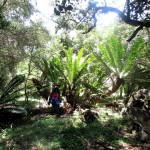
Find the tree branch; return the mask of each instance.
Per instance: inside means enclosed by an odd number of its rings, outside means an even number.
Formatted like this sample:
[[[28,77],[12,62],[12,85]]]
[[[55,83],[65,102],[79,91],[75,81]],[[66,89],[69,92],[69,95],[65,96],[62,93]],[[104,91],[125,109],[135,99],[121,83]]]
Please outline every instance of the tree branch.
[[[93,15],[94,23],[86,32],[82,33],[85,34],[89,32],[95,27],[96,27],[97,20],[95,16],[97,12],[97,11],[101,10],[102,12],[102,13],[107,11],[108,12],[112,12],[117,13],[122,20],[127,24],[134,26],[138,26],[138,27],[127,41],[129,42],[136,36],[139,31],[143,29],[143,27],[149,28],[150,27],[150,23],[148,22],[142,21],[144,22],[130,19],[130,10],[128,11],[127,16],[121,11],[120,10],[116,8],[110,7],[104,6],[106,7],[98,7],[94,10],[96,10],[94,14]],[[130,1],[128,0],[128,4]]]
[[[102,12],[107,10],[108,12],[112,12],[117,13],[122,20],[126,23],[134,26],[138,26],[142,25],[146,27],[150,27],[150,24],[149,23],[145,23],[141,21],[133,20],[132,20],[121,11],[119,9],[111,7],[106,7],[108,6],[104,7],[97,7],[96,10],[99,11],[97,10],[102,10]]]
[[[94,24],[86,31],[82,33],[85,34],[89,33],[92,29],[96,27],[97,20],[95,14],[97,13],[93,14],[93,17],[92,17],[94,20]]]
[[[129,39],[126,41],[129,42],[136,36],[139,31],[143,29],[143,26],[139,26],[133,33]]]
[[[127,0],[127,11],[128,9],[127,14],[127,16],[130,20],[130,7],[129,3],[130,5],[130,0]]]
[[[2,5],[1,5],[0,9],[4,9],[3,8],[7,2],[9,0],[4,0]]]

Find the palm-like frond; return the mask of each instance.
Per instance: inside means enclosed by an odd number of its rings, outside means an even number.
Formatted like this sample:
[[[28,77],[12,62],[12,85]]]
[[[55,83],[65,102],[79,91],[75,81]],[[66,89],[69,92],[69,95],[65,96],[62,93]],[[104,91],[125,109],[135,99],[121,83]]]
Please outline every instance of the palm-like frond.
[[[83,84],[87,89],[91,89],[89,90],[94,93],[98,93],[99,91],[97,87],[93,86],[93,85],[86,82],[82,82],[82,86]]]
[[[78,53],[79,54],[74,55],[76,54],[73,54],[73,50],[70,48],[64,53],[66,54],[66,58],[64,62],[64,68],[66,79],[68,80],[69,84],[74,84],[80,79],[83,74],[83,73],[86,68],[88,64],[91,60],[90,61],[90,56],[84,57],[83,56],[84,48],[81,48]]]
[[[109,70],[113,70],[114,73],[115,71],[118,75],[120,71],[121,73],[122,67],[122,60],[124,56],[125,52],[125,50],[123,46],[119,40],[114,36],[111,36],[110,39],[108,39],[107,43],[102,44],[104,45],[99,45],[99,49],[101,54],[101,59],[99,60],[103,62],[101,63],[106,66],[105,67],[109,68]]]
[[[113,71],[107,63],[106,61],[105,63],[105,61],[102,56],[102,55],[97,53],[93,53],[94,56],[101,64],[106,73],[110,74],[112,71],[113,73]]]
[[[123,68],[121,67],[123,67],[122,64],[123,58],[125,53],[125,49],[121,42],[114,36],[113,35],[109,41],[110,45],[110,47],[109,48],[111,52],[112,58],[113,61],[115,65],[113,66],[116,67],[116,70],[119,74],[121,72]]]
[[[109,71],[114,72],[119,76],[124,73],[124,74],[131,70],[134,63],[137,57],[139,56],[142,44],[143,44],[143,40],[140,38],[135,41],[131,44],[127,50],[126,50],[124,45],[114,36],[111,36],[105,44],[99,45],[99,48],[100,52],[96,54],[94,54],[95,56],[104,67],[107,73],[109,69]]]
[[[52,59],[51,62],[53,65],[53,67],[57,75],[56,75],[59,81],[60,80],[62,79],[62,78],[66,80],[67,80],[65,73],[65,64],[61,58],[59,57],[56,58],[56,57]]]
[[[56,68],[57,64],[60,64],[59,59],[59,57],[55,57],[53,58],[49,60],[48,60],[44,58],[42,58],[42,61],[36,62],[34,62],[38,69],[40,69],[42,72],[42,80],[44,79],[45,81],[45,79],[50,82],[57,83],[57,82],[59,78],[59,72]]]
[[[138,39],[132,43],[132,47],[131,45],[129,49],[127,49],[126,55],[126,59],[124,61],[124,68],[125,72],[130,71],[136,59],[140,56],[142,47],[144,42],[145,41],[141,38]]]
[[[25,76],[23,75],[18,75],[14,77],[4,88],[2,92],[2,95],[0,97],[0,104],[3,104],[11,101],[13,97],[14,99],[16,95],[17,97],[18,95],[18,91],[22,90],[21,89],[17,90],[14,89],[19,86],[21,83],[25,81]]]
[[[69,83],[71,84],[73,80],[73,60],[74,62],[73,58],[74,54],[73,56],[73,51],[70,47],[67,51],[65,51],[66,60],[65,67],[68,78]]]

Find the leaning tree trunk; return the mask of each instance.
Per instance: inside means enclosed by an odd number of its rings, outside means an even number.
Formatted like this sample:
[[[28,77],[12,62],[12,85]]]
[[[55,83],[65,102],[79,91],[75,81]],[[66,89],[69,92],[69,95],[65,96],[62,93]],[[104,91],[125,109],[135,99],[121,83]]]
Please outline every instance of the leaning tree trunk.
[[[43,86],[42,82],[34,78],[32,80],[40,95],[47,100],[48,100],[48,98],[50,95],[50,89],[43,87]]]
[[[31,73],[31,65],[33,53],[34,48],[32,48],[30,54],[30,59],[28,65],[28,72],[25,82],[25,100],[28,106],[28,94],[27,89],[28,79]]]
[[[118,77],[114,76],[111,76],[110,78],[111,82],[111,86],[108,88],[107,95],[110,95],[116,92],[120,87],[120,86],[124,84],[124,79],[117,76]]]
[[[73,87],[70,85],[68,86],[69,90],[66,94],[65,97],[66,95],[67,101],[68,103],[72,105],[71,106],[75,109],[76,109],[76,90],[74,85]]]

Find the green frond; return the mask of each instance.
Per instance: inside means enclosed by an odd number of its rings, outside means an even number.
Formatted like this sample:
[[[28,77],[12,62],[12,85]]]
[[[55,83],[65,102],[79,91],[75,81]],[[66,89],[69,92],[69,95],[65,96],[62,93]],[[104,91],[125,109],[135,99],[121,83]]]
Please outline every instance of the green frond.
[[[118,37],[112,36],[106,41],[106,42],[98,46],[100,51],[100,53],[99,54],[95,54],[95,56],[104,67],[106,72],[108,70],[114,72],[120,76],[123,76],[128,74],[128,73],[132,68],[134,64],[136,59],[137,59],[141,52],[140,51],[142,47],[144,40],[141,38],[140,38],[136,40],[130,45],[129,46],[127,50],[126,50],[124,45],[116,38]]]
[[[82,82],[82,86],[83,84],[88,90],[89,88],[92,92],[96,93],[99,92],[98,88],[86,82]]]
[[[113,61],[115,65],[114,64],[114,68],[115,66],[118,73],[122,71],[123,69],[123,67],[122,62],[124,57],[125,51],[125,49],[121,42],[114,36],[111,36],[110,47],[111,52],[113,57]]]
[[[66,57],[66,65],[65,63],[67,72],[68,80],[70,83],[73,81],[73,71],[72,73],[73,67],[73,51],[70,47],[69,49],[65,51]]]
[[[114,68],[115,71],[118,75],[118,67],[115,61],[115,59],[113,54],[114,50],[112,45],[111,47],[111,43],[105,46],[107,46],[107,51],[109,55],[109,59],[107,60],[110,66]]]
[[[80,69],[80,66],[82,68],[81,64],[82,66],[82,62],[81,62],[83,58],[83,54],[84,48],[81,48],[76,56],[76,57],[73,63],[73,77],[74,79],[77,73]]]
[[[67,82],[67,79],[65,73],[65,66],[62,60],[60,59],[59,58],[59,62],[57,62],[53,63],[54,67],[57,72],[57,77],[59,75],[60,78],[64,78]]]
[[[110,62],[109,52],[108,54],[108,52],[105,44],[101,45],[98,45],[99,50],[101,55],[101,58],[106,61]]]
[[[133,45],[129,45],[129,49],[127,49],[127,52],[125,64],[125,70],[126,72],[130,70],[133,66],[136,59],[140,56],[142,48],[144,41],[142,38],[140,38],[136,40],[131,44]]]
[[[107,42],[102,44],[103,45],[99,45],[100,54],[101,54],[100,62],[102,62],[103,66],[107,67],[106,66],[106,64],[108,69],[108,65],[110,69],[117,73],[118,73],[118,67],[116,61],[116,53],[115,55],[116,51],[118,51],[114,45],[118,42],[117,41],[115,38],[111,37],[108,41],[107,39]]]
[[[106,73],[109,73],[114,71],[109,67],[109,65],[107,65],[107,63],[103,60],[102,55],[95,53],[93,53],[94,56],[101,64]]]
[[[86,69],[88,64],[86,63],[82,66],[82,70],[81,68],[78,72],[77,71],[75,77],[74,75],[73,83],[77,83],[81,78],[82,77],[84,72]]]
[[[10,97],[14,96],[13,95],[12,93],[14,92],[16,87],[17,87],[22,83],[25,81],[25,76],[23,75],[18,75],[14,77],[4,88],[2,92],[2,95],[0,97],[0,104],[6,103],[11,101]]]

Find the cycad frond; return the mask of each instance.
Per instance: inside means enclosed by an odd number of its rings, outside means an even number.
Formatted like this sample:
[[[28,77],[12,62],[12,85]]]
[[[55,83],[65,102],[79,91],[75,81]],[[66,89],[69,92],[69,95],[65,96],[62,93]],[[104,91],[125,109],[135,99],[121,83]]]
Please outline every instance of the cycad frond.
[[[98,88],[94,86],[93,85],[86,82],[82,82],[82,86],[83,84],[87,89],[91,89],[89,90],[95,93],[99,92]]]
[[[15,93],[14,91],[16,87],[18,87],[21,83],[25,81],[25,76],[23,75],[18,75],[14,77],[4,88],[2,92],[2,95],[0,97],[0,104],[6,103],[12,100],[10,98],[13,94],[12,95],[13,91]]]
[[[133,44],[128,46],[130,46],[128,50],[127,48],[126,57],[125,64],[124,65],[124,69],[126,72],[131,70],[132,67],[135,61],[141,53],[142,52],[140,52],[144,42],[145,41],[141,38],[140,38],[136,40],[132,43]]]
[[[54,57],[54,58],[51,59],[53,60],[47,60],[43,58],[43,69],[44,67],[43,72],[44,76],[50,81],[54,83],[58,83],[57,82],[59,78],[60,73],[59,72],[57,68],[56,70],[56,65],[57,67],[59,63],[60,65],[59,58],[58,57]]]
[[[81,62],[83,58],[83,54],[84,48],[81,48],[75,58],[74,59],[73,66],[72,70],[73,68],[73,77],[74,79],[78,71],[79,72],[82,68],[82,66],[81,66],[83,62]]]
[[[65,63],[66,67],[67,73],[69,83],[71,83],[73,80],[73,70],[72,72],[73,68],[73,51],[70,47],[68,50],[68,51],[65,52],[66,56],[66,65]]]
[[[108,39],[107,43],[105,43],[99,46],[100,53],[99,54],[95,54],[96,57],[103,66],[104,66],[105,70],[109,70],[113,72],[119,76],[126,76],[130,70],[131,70],[136,59],[140,54],[140,50],[144,40],[140,38],[133,42],[134,43],[130,45],[129,49],[125,50],[125,48],[123,44],[114,36],[111,36],[110,39]]]
[[[113,59],[113,61],[115,65],[114,65],[116,68],[116,70],[118,73],[122,71],[123,67],[122,69],[123,65],[122,67],[122,62],[124,57],[125,51],[125,49],[121,42],[114,36],[112,36],[110,42],[110,46],[111,52]]]
[[[105,72],[109,74],[110,73],[114,71],[110,68],[109,64],[108,66],[107,64],[103,59],[102,55],[95,53],[93,53],[94,57],[102,64],[102,66],[105,71]]]

